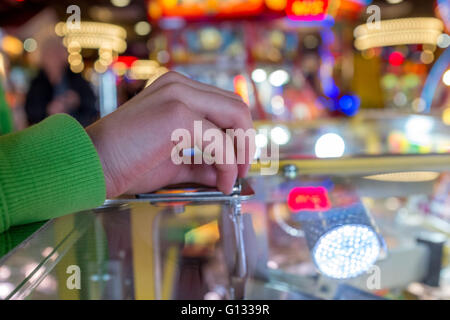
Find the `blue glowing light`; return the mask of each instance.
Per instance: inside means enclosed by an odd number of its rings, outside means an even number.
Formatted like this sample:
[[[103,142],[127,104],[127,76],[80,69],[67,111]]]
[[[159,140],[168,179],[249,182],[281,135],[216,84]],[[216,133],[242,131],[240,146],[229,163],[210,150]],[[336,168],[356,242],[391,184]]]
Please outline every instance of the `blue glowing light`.
[[[345,225],[336,227],[323,235],[316,244],[313,251],[313,258],[320,272],[327,276],[338,279],[346,279],[358,276],[367,271],[376,261],[381,250],[380,243],[374,230],[365,225],[358,225]]]
[[[354,115],[358,112],[360,105],[360,100],[358,96],[352,95],[343,95],[339,100],[339,107],[341,111],[345,114],[349,116],[353,116]]]

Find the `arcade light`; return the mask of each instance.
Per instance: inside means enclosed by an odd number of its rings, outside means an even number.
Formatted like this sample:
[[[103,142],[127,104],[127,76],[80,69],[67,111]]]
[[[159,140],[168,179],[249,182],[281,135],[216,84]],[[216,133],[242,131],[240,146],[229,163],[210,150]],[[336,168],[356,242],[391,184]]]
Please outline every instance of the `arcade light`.
[[[276,87],[280,87],[284,85],[289,82],[289,74],[284,70],[280,69],[271,73],[269,77],[269,81],[272,86]]]
[[[125,7],[129,5],[130,4],[130,0],[111,0],[111,4],[112,4],[117,7]]]
[[[257,148],[264,148],[266,147],[268,143],[268,139],[266,135],[263,133],[257,133],[255,137],[255,144]]]
[[[367,227],[362,225],[344,225],[336,228],[320,238],[315,247],[313,253],[314,260],[319,270],[324,274],[330,277],[340,279],[346,279],[355,277],[366,271],[375,263],[380,251],[379,241],[375,232]]]
[[[81,21],[78,28],[73,28],[64,22],[60,22],[55,25],[55,32],[58,36],[63,37],[63,43],[67,48],[69,55],[69,61],[72,72],[82,72],[84,65],[81,54],[82,49],[98,49],[99,58],[94,64],[95,71],[99,73],[104,73],[113,61],[114,57],[126,50],[126,30],[118,25],[103,23]]]
[[[265,70],[261,69],[255,69],[252,73],[251,78],[252,76],[252,80],[256,83],[261,83],[267,80],[267,74]]]
[[[354,95],[344,95],[338,100],[340,110],[345,114],[348,116],[353,116],[358,112],[360,105],[361,102],[358,96]]]
[[[447,86],[450,86],[450,69],[448,69],[444,74],[442,78],[443,83]]]
[[[337,134],[333,133],[328,133],[323,135],[316,141],[315,148],[315,153],[318,158],[336,158],[340,157],[344,154],[345,150],[345,143],[341,136]]]
[[[436,45],[439,37],[442,33],[444,26],[443,22],[436,18],[425,18],[420,17],[416,18],[405,18],[379,21],[379,27],[375,28],[369,23],[363,24],[356,27],[354,31],[355,41],[355,46],[359,51],[367,50],[371,48],[411,44],[427,44]]]
[[[379,234],[373,222],[364,206],[360,202],[348,207],[341,207],[322,212],[312,211],[297,214],[297,220],[301,223],[309,249],[311,253],[313,261],[317,268],[323,275],[336,279],[347,279],[356,277],[368,271],[376,261],[380,254],[385,249],[384,240]]]
[[[270,134],[271,140],[275,143],[279,145],[284,145],[288,143],[291,137],[291,135],[288,128],[287,128],[283,126],[277,126],[273,128],[272,128],[270,132]]]

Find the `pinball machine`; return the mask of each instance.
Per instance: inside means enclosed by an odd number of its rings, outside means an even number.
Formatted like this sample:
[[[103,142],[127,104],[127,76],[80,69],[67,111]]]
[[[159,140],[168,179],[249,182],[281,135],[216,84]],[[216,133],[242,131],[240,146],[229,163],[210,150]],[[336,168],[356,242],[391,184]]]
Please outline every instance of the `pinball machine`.
[[[148,3],[149,18],[157,27],[149,42],[153,58],[166,67],[198,80],[238,93],[248,104],[255,119],[257,153],[249,177],[237,184],[231,197],[214,190],[197,186],[170,188],[150,194],[108,199],[102,207],[51,220],[38,226],[32,236],[24,238],[0,259],[0,299],[292,299],[299,300],[322,299],[352,300],[357,299],[449,299],[450,274],[449,255],[450,215],[450,134],[446,120],[434,115],[392,113],[389,108],[380,107],[383,89],[388,91],[386,100],[393,104],[414,98],[429,69],[420,67],[413,47],[407,52],[385,48],[383,52],[362,51],[355,60],[377,55],[387,61],[382,81],[373,88],[371,98],[351,84],[354,73],[348,74],[349,57],[353,57],[353,37],[339,20],[356,20],[369,1],[349,0],[336,7],[334,1],[154,1]],[[273,142],[279,147],[279,159],[264,159],[265,150]],[[77,266],[81,271],[80,283],[68,281]],[[419,112],[423,102],[397,105],[400,110],[409,104]],[[262,169],[275,164],[275,174],[265,175]],[[363,101],[384,110],[367,111]],[[0,237],[11,237],[12,229]]]

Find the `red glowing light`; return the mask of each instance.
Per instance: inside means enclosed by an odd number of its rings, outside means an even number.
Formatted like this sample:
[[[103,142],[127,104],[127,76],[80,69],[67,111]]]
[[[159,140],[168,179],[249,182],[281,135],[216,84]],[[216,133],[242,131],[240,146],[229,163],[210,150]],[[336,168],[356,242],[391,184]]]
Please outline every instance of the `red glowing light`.
[[[289,18],[293,20],[314,21],[319,21],[324,19],[329,5],[328,0],[287,0],[286,13]]]
[[[130,68],[133,63],[137,60],[138,60],[138,58],[134,56],[118,56],[115,62],[120,62],[126,65],[127,68]]]
[[[328,192],[326,188],[322,187],[294,187],[289,193],[287,201],[288,206],[290,210],[296,212],[304,210],[318,210],[325,211],[331,209],[331,204],[328,196]]]
[[[394,66],[399,66],[403,63],[405,59],[403,54],[401,52],[395,51],[391,53],[389,57],[389,63]]]

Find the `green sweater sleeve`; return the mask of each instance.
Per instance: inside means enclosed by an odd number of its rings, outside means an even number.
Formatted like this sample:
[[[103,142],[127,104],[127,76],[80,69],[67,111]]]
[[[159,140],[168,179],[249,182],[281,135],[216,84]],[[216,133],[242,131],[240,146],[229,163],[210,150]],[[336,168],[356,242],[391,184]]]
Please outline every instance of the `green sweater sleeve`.
[[[13,131],[13,119],[11,110],[6,101],[6,99],[4,91],[0,80],[0,135],[9,133]]]
[[[95,207],[103,203],[106,193],[105,183],[101,164],[97,153],[88,135],[78,122],[70,116],[63,114],[59,114],[50,117],[40,123],[20,132],[10,134],[0,137],[0,232],[7,230],[10,226],[29,223],[57,217],[66,214]]]

